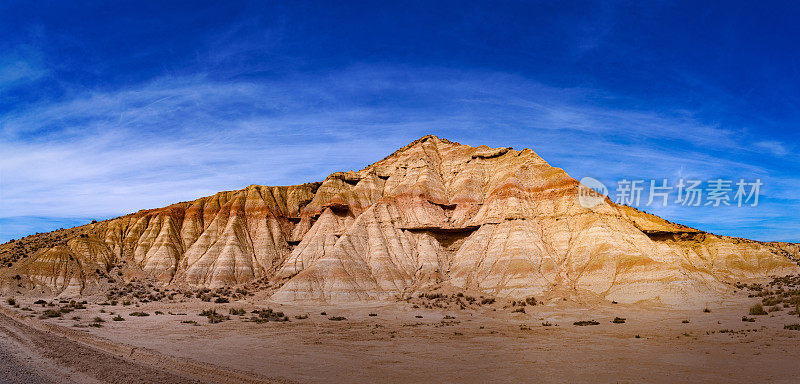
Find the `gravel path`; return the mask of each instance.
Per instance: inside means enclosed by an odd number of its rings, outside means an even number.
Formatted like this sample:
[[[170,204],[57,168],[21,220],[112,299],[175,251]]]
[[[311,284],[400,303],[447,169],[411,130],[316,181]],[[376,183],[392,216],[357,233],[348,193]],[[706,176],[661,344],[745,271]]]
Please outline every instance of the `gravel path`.
[[[19,355],[19,349],[9,343],[3,333],[0,339],[0,382],[7,384],[55,384],[55,382],[38,374],[25,360],[28,360]]]
[[[3,374],[0,378],[0,383],[17,383],[92,382],[125,384],[132,383],[158,383],[169,384],[200,383],[195,380],[156,368],[126,360],[54,333],[37,329],[23,324],[0,312],[0,370]],[[52,380],[44,375],[54,375]]]

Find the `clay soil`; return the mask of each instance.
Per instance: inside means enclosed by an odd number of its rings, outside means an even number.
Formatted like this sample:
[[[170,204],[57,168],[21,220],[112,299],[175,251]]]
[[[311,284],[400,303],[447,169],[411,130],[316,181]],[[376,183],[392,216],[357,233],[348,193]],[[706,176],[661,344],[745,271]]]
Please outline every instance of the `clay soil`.
[[[755,322],[741,321],[753,299],[736,299],[699,308],[678,309],[655,306],[608,304],[587,307],[568,303],[527,306],[524,314],[500,303],[471,310],[414,308],[410,303],[340,307],[325,305],[288,306],[264,301],[243,301],[221,304],[194,301],[181,303],[148,303],[138,306],[103,306],[93,303],[55,319],[38,319],[47,307],[34,304],[35,298],[17,298],[18,309],[10,307],[4,299],[0,311],[0,371],[4,376],[3,382],[97,382],[104,383],[155,382],[163,383],[194,382],[401,383],[418,382],[610,382],[619,383],[664,382],[795,382],[800,374],[800,331],[783,328],[800,322],[800,318],[786,310],[755,317]],[[268,308],[283,312],[291,321],[253,322],[253,310]],[[212,324],[200,312],[213,308],[227,320]],[[593,320],[597,325],[576,326],[575,322]],[[230,309],[245,309],[245,315],[229,314]],[[99,327],[91,326],[97,316],[104,320]],[[625,322],[613,323],[615,317],[625,318]],[[130,316],[139,311],[150,316]],[[125,321],[112,321],[119,314]]]

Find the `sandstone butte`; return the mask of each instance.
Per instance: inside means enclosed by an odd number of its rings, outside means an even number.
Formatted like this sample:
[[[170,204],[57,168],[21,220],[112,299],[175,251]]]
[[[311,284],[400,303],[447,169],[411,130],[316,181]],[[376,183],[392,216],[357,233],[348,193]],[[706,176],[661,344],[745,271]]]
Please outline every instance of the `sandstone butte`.
[[[108,272],[114,268],[123,279],[139,275],[166,286],[189,288],[235,286],[257,280],[270,282],[273,301],[321,300],[334,303],[401,299],[427,291],[454,290],[510,299],[534,296],[543,300],[612,300],[624,303],[643,301],[673,305],[712,299],[731,292],[734,282],[800,273],[798,244],[766,243],[715,235],[674,223],[608,200],[590,210],[579,206],[577,198],[578,182],[560,168],[552,167],[530,149],[472,147],[427,135],[360,171],[336,172],[321,182],[279,187],[253,186],[60,231],[31,236],[0,246],[0,257],[5,259],[0,275],[5,289],[35,289],[54,295],[87,295],[104,291]]]

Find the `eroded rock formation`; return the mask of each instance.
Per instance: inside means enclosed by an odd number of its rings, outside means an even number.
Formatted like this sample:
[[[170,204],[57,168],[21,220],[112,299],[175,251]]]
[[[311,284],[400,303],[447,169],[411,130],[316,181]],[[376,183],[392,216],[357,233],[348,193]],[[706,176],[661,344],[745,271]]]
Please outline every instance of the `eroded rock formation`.
[[[78,228],[75,237],[30,251],[26,259],[10,268],[36,286],[46,286],[55,291],[87,289],[111,264],[122,261],[165,284],[196,287],[235,285],[264,278],[280,286],[272,297],[280,301],[302,300],[351,301],[393,299],[437,288],[449,288],[503,297],[592,297],[623,302],[654,300],[672,304],[690,297],[706,297],[728,289],[726,284],[749,279],[800,272],[800,268],[791,260],[799,250],[793,245],[768,244],[710,234],[607,201],[589,210],[580,206],[576,196],[579,183],[564,171],[550,166],[530,149],[471,147],[428,135],[360,171],[334,173],[320,183],[283,187],[252,186],[162,208],[144,211]]]

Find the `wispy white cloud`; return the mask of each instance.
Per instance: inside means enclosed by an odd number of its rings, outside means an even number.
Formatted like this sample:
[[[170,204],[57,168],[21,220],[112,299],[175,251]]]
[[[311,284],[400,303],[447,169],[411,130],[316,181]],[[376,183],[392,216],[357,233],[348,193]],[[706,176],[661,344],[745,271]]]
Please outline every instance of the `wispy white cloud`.
[[[0,144],[0,217],[105,218],[255,184],[282,185],[318,180],[335,171],[362,168],[416,138],[431,133],[473,145],[529,147],[578,178],[589,175],[611,182],[623,177],[661,178],[738,176],[747,178],[762,177],[776,195],[786,195],[799,179],[779,173],[770,166],[736,159],[738,154],[751,154],[768,149],[766,156],[782,156],[773,149],[786,147],[781,142],[752,146],[738,128],[702,123],[689,113],[611,108],[597,101],[612,97],[587,89],[558,89],[509,74],[452,71],[428,68],[381,68],[359,66],[326,75],[288,77],[269,81],[214,81],[204,76],[168,77],[112,91],[89,91],[59,102],[44,102],[0,115],[0,131],[5,139]],[[765,238],[785,236],[784,225],[799,225],[780,210],[800,205],[790,199],[762,211],[727,210],[721,213],[726,219],[685,210],[664,211],[669,218],[697,223],[708,218],[708,227],[735,230],[735,223],[770,216],[778,225],[742,230],[741,234]]]
[[[782,157],[790,153],[790,152],[787,148],[786,144],[776,141],[761,141],[755,143],[755,147],[763,150],[776,156]]]
[[[48,75],[50,71],[42,62],[41,54],[33,48],[25,46],[17,46],[17,47],[6,49],[4,53],[0,53],[0,96],[6,91],[38,80]]]

